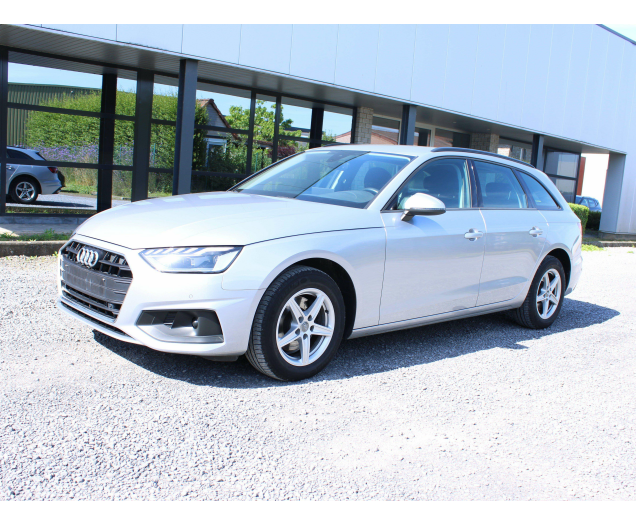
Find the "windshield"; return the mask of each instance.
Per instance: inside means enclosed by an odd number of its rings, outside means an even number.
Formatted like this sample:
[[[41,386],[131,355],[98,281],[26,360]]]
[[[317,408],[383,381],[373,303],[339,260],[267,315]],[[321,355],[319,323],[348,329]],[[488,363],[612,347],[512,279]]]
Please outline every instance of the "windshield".
[[[396,174],[412,161],[412,157],[399,155],[347,150],[337,150],[325,148],[306,152],[279,163],[235,187],[233,191],[271,196],[292,198],[358,208],[364,208]]]

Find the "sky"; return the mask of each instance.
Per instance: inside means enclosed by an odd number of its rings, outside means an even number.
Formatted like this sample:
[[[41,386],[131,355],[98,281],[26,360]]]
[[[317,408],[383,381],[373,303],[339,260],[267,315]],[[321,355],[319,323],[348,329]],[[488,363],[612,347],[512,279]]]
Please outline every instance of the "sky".
[[[604,24],[609,28],[631,39],[632,40],[636,41],[636,25],[631,25],[609,24]]]

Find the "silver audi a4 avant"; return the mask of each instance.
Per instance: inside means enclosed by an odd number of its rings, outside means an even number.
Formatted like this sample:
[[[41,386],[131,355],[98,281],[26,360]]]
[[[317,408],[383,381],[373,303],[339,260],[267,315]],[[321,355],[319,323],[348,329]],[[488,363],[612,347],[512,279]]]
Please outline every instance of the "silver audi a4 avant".
[[[113,338],[167,352],[197,355],[218,360],[232,360],[243,354],[258,371],[280,380],[299,380],[318,374],[333,358],[342,340],[509,309],[515,320],[525,327],[540,329],[550,326],[558,316],[565,296],[575,288],[582,270],[580,222],[547,176],[527,164],[494,154],[468,149],[400,146],[350,145],[314,149],[287,158],[251,176],[229,191],[168,197],[135,202],[102,212],[81,225],[59,254],[59,309]]]

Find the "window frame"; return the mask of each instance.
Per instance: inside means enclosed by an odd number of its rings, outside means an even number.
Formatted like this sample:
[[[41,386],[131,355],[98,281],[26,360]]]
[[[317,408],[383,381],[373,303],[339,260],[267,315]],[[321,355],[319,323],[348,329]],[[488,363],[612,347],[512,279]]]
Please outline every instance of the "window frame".
[[[509,166],[505,164],[490,161],[477,158],[469,158],[474,172],[475,180],[477,183],[478,174],[474,162],[483,162],[507,168],[511,170],[515,179],[516,179],[525,195],[527,202],[527,206],[523,208],[501,208],[485,207],[483,204],[483,198],[480,185],[476,183],[479,201],[479,208],[485,210],[537,210],[536,204],[533,199],[526,186],[517,172],[518,170],[514,167]],[[552,194],[549,195],[554,199]]]
[[[455,159],[463,160],[467,165],[467,171],[469,176],[470,184],[471,198],[470,207],[462,208],[446,208],[446,211],[459,211],[479,209],[478,202],[476,198],[476,182],[469,157],[453,155],[441,155],[429,159],[418,166],[408,176],[393,194],[389,198],[381,210],[381,213],[403,213],[404,210],[391,209],[397,196],[400,192],[410,181],[413,177],[431,163],[442,160]]]

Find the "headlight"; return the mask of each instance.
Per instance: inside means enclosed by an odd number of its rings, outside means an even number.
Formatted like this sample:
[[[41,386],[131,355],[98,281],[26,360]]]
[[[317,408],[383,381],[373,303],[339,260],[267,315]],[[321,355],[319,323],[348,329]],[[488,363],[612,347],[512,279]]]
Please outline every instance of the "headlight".
[[[140,252],[141,257],[157,271],[170,273],[221,273],[229,267],[241,251],[241,247],[181,247],[179,248],[161,248],[144,250]]]

